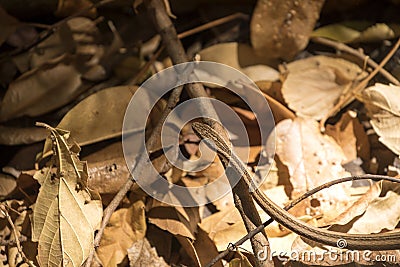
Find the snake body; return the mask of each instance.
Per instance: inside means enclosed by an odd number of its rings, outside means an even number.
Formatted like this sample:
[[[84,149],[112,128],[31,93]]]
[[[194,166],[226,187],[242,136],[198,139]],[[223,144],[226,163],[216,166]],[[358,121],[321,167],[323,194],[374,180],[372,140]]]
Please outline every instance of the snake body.
[[[254,188],[250,193],[258,205],[272,218],[282,225],[301,236],[327,245],[336,246],[344,240],[347,244],[346,248],[360,250],[385,250],[400,249],[400,232],[391,232],[375,234],[350,234],[331,231],[315,227],[304,222],[298,219],[286,211],[276,204],[261,191],[254,187],[251,176],[244,164],[236,154],[230,149],[230,145],[211,127],[203,123],[195,122],[191,124],[194,132],[212,148],[215,147],[218,155],[225,168],[231,167],[239,174],[246,184],[248,188]]]

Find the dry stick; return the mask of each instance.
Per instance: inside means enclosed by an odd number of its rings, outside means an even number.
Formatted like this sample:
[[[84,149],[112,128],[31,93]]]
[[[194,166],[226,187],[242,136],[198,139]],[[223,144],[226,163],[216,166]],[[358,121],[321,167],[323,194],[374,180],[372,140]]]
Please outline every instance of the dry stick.
[[[156,27],[162,38],[164,44],[174,64],[184,63],[188,61],[188,58],[182,44],[179,39],[174,26],[171,21],[166,11],[163,1],[159,0],[150,0],[147,7]],[[254,203],[251,198],[248,190],[237,190],[238,186],[233,188],[233,194],[236,195],[237,205],[247,229],[255,229],[261,222],[260,218]],[[202,84],[197,83],[186,84],[187,93],[193,98],[200,97],[204,97],[204,101],[201,101],[199,108],[205,118],[203,120],[215,130],[227,139],[226,133],[222,126],[207,118],[218,118],[218,117],[211,103],[207,98],[208,97]],[[258,234],[251,239],[252,244],[255,255],[265,252],[265,248],[269,248],[269,244],[265,232]],[[263,261],[257,259],[257,266],[273,265],[272,261],[267,260]],[[238,184],[239,186],[242,180],[240,180]],[[247,209],[242,209],[244,205]]]
[[[360,51],[353,48],[343,43],[342,43],[332,40],[325,38],[319,37],[315,37],[311,39],[313,42],[329,46],[337,50],[342,51],[357,57],[362,60],[367,62],[372,68],[376,69],[379,65],[373,60],[371,58]],[[396,85],[400,85],[400,82],[389,72],[383,68],[378,71],[388,80],[388,81]]]
[[[400,183],[400,179],[398,178],[391,177],[379,175],[362,175],[358,176],[354,176],[337,179],[326,183],[314,188],[314,189],[308,191],[298,198],[294,200],[284,207],[285,210],[289,210],[299,203],[305,199],[318,192],[322,190],[330,187],[336,184],[351,181],[361,180],[365,180],[369,179],[374,181],[385,180],[396,183]],[[260,226],[246,235],[233,244],[230,244],[226,250],[222,252],[209,262],[205,267],[211,267],[220,260],[227,256],[232,249],[241,245],[250,238],[256,234],[261,231],[271,223],[274,221],[271,217],[270,219],[266,221]]]
[[[0,205],[0,210],[7,219],[12,229],[15,239],[15,243],[17,247],[18,252],[21,256],[24,262],[28,264],[28,265],[32,267],[36,267],[26,256],[24,253],[20,244],[19,234],[7,210],[3,204]]]
[[[324,126],[327,119],[341,110],[341,108],[345,106],[355,99],[355,98],[367,85],[370,80],[378,73],[394,54],[396,52],[400,45],[400,38],[399,38],[396,43],[391,50],[376,68],[363,80],[347,94],[342,97],[338,102],[324,117],[320,122],[320,127],[321,131],[325,131],[325,127]]]
[[[225,17],[206,23],[202,25],[189,30],[182,33],[178,34],[178,38],[181,39],[200,32],[226,23],[236,19],[248,19],[249,17],[248,15],[241,13],[235,13]]]

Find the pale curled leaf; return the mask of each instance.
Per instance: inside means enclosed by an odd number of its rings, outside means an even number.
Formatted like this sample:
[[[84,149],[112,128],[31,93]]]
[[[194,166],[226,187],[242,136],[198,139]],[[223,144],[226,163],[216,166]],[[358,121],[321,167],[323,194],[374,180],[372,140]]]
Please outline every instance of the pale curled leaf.
[[[364,90],[361,100],[365,105],[368,111],[368,114],[371,119],[371,124],[378,135],[380,141],[392,151],[398,155],[400,155],[400,86],[386,85],[378,83]]]
[[[55,155],[50,159],[50,167],[45,167],[34,175],[41,185],[40,191],[33,211],[32,232],[32,240],[38,242],[38,261],[41,266],[80,266],[86,259],[93,247],[94,232],[99,226],[102,216],[102,205],[97,196],[93,194],[86,188],[87,170],[85,162],[81,162],[78,157],[79,147],[69,141],[69,132],[58,129],[51,128],[50,126],[44,125],[49,129],[53,138]]]
[[[295,61],[287,65],[287,76],[282,85],[282,94],[289,107],[295,111],[297,115],[301,117],[312,118],[316,120],[322,119],[337,102],[340,96],[348,91],[354,81],[359,80],[365,76],[365,73],[356,65],[348,61],[342,59],[323,56],[315,56]]]

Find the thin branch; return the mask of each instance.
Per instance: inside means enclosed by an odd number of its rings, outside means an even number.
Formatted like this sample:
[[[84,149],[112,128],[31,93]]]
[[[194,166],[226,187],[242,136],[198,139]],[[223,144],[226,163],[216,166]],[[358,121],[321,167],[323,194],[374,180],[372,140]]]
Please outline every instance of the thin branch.
[[[308,191],[298,198],[294,200],[284,207],[285,210],[289,210],[299,203],[305,199],[318,192],[322,190],[330,187],[337,184],[350,181],[363,180],[367,180],[367,179],[375,181],[385,180],[391,182],[400,183],[400,179],[398,178],[391,177],[380,175],[361,175],[359,176],[353,176],[337,179],[323,184],[313,189]],[[253,230],[233,244],[230,245],[226,250],[222,252],[209,262],[205,267],[211,267],[220,260],[227,256],[231,250],[231,247],[237,247],[243,244],[243,243],[262,230],[274,221],[271,217],[270,219],[266,221],[260,226]]]
[[[325,38],[319,37],[315,37],[311,39],[313,42],[329,46],[339,51],[342,51],[357,57],[358,58],[362,60],[368,62],[366,63],[375,69],[379,66],[376,62],[366,55],[361,51],[354,49],[346,44]],[[388,80],[388,81],[396,85],[400,85],[400,82],[389,72],[383,68],[378,71]]]
[[[366,87],[368,83],[383,67],[395,53],[399,47],[400,45],[400,38],[399,38],[396,43],[391,50],[376,68],[363,80],[356,86],[345,95],[342,96],[339,100],[337,104],[330,110],[329,111],[320,122],[320,127],[321,131],[325,131],[325,129],[324,125],[328,118],[332,116],[338,112],[345,106],[354,100],[357,94],[358,94]]]
[[[36,267],[26,256],[23,251],[20,242],[20,235],[15,226],[7,210],[6,205],[5,207],[2,203],[0,206],[0,210],[7,219],[7,220],[11,227],[15,240],[15,242],[18,252],[21,256],[24,262],[28,264],[31,267]]]
[[[178,34],[178,38],[181,39],[200,32],[226,23],[236,19],[245,19],[245,20],[249,19],[249,16],[245,14],[241,13],[235,13],[222,18],[220,18],[189,30]]]

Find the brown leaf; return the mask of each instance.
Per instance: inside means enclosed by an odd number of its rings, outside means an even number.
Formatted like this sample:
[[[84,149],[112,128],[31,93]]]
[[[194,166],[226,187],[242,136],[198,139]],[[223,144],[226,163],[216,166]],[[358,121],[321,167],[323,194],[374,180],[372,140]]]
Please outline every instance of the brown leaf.
[[[116,142],[112,144],[87,156],[81,159],[88,161],[88,172],[89,176],[88,183],[88,187],[102,194],[114,194],[118,192],[121,187],[127,180],[130,176],[130,173],[126,165],[126,162],[123,156],[122,146],[121,142]]]
[[[14,33],[20,23],[17,19],[10,15],[0,6],[0,28],[2,29],[0,32],[0,46],[4,43],[11,34]]]
[[[54,14],[56,16],[61,17],[65,17],[73,15],[78,12],[84,9],[91,7],[94,4],[89,0],[60,0],[58,4],[57,9]],[[96,8],[93,7],[86,12],[86,15],[91,17],[95,17],[97,14]]]
[[[128,249],[136,242],[144,238],[146,231],[146,221],[144,211],[144,204],[142,200],[138,200],[128,208],[123,208],[118,210],[113,213],[109,222],[104,232],[99,248],[97,249],[97,253],[104,267],[105,266],[116,266],[112,264],[120,264],[128,253]]]
[[[177,206],[173,207],[162,203],[152,198],[152,203],[149,209],[148,216],[149,222],[155,225],[160,228],[169,232],[174,235],[180,235],[194,240],[196,229],[197,231],[197,224],[200,220],[200,218],[197,207],[181,207]]]
[[[84,145],[90,144],[119,136],[122,134],[122,124],[126,109],[133,94],[136,90],[138,86],[119,86],[105,89],[91,95],[72,108],[63,118],[57,127],[69,130],[79,144]],[[84,118],[86,122],[82,125],[82,120],[77,120],[77,118]],[[114,112],[109,112],[111,110]]]
[[[300,51],[306,47],[310,35],[319,16],[320,11],[324,2],[323,0],[311,1],[303,1],[293,0],[289,1],[271,0],[259,0],[255,8],[251,22],[251,42],[257,54],[271,57],[272,58],[278,58],[291,59]]]
[[[25,115],[36,116],[49,112],[67,103],[76,97],[80,92],[81,84],[80,74],[73,65],[60,63],[46,68],[41,68],[33,70],[24,74],[15,81],[11,83],[3,99],[0,109],[0,121],[4,121]]]
[[[179,236],[181,235],[177,235],[175,236],[181,245],[183,249],[189,257],[191,261],[191,263],[190,265],[194,267],[201,267],[200,261],[195,248],[193,245],[193,241],[187,237]]]
[[[359,121],[354,112],[348,111],[350,112],[345,113],[335,125],[326,125],[326,134],[334,138],[337,143],[341,146],[346,157],[346,159],[342,164],[355,160],[358,156],[364,160],[364,161],[368,161],[370,158],[370,148],[368,138],[361,123]]]
[[[199,52],[201,60],[222,63],[241,71],[250,77],[253,81],[262,80],[277,80],[279,76],[277,71],[267,65],[276,65],[276,62],[263,55],[257,55],[250,46],[243,44],[233,42],[231,43],[224,43],[211,46]]]
[[[341,165],[346,158],[340,146],[329,136],[320,133],[317,123],[311,120],[297,118],[293,120],[285,120],[280,122],[276,127],[276,154],[284,165],[289,169],[290,181],[293,187],[292,198],[294,198],[317,186],[334,179],[347,176],[348,174]],[[329,203],[332,202],[337,206],[339,203],[346,204],[348,200],[348,196],[344,188],[349,186],[347,183],[328,189],[316,194],[319,198],[322,207],[332,209]]]
[[[0,174],[0,200],[1,200],[8,195],[16,188],[17,184],[17,183],[16,179],[12,176],[7,174],[1,173]]]
[[[132,246],[128,250],[129,266],[132,267],[138,266],[167,267],[169,266],[162,257],[159,257],[155,248],[152,247],[146,238],[135,241]]]
[[[29,144],[44,140],[47,135],[47,131],[42,128],[32,127],[22,128],[2,126],[0,124],[0,144],[7,145],[12,145]]]
[[[200,227],[199,227],[197,232],[196,239],[193,244],[194,246],[200,261],[201,265],[201,266],[205,266],[208,263],[219,254],[215,244],[214,243],[210,238],[208,234]],[[222,267],[223,266],[221,261],[218,261],[214,266],[218,267]]]

